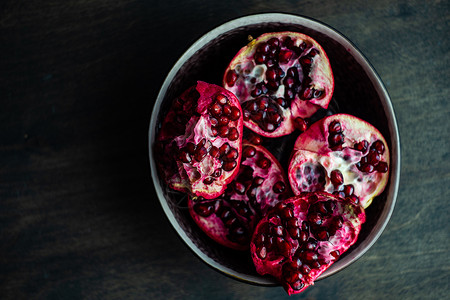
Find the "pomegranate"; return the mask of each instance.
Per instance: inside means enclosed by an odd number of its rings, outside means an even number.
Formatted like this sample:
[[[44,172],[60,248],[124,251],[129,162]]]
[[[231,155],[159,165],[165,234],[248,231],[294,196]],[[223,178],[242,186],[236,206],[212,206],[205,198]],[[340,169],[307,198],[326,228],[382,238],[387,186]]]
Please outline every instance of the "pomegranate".
[[[365,212],[361,206],[349,200],[324,192],[316,192],[314,193],[303,193],[275,205],[258,224],[253,235],[250,248],[253,261],[258,273],[262,275],[269,274],[275,277],[283,286],[289,295],[299,293],[314,283],[314,280],[342,255],[348,248],[356,242],[361,226],[365,221]]]
[[[380,194],[386,186],[389,174],[389,151],[386,141],[378,130],[370,124],[356,117],[346,114],[337,114],[322,119],[311,125],[306,131],[299,135],[296,141],[289,165],[288,176],[294,195],[303,192],[324,191],[336,194],[342,197],[351,197],[355,201],[359,201],[365,209],[370,205],[374,197]]]
[[[320,107],[327,108],[332,96],[334,88],[334,79],[328,58],[324,50],[315,40],[308,36],[297,32],[276,32],[264,34],[253,40],[239,51],[226,69],[223,80],[223,86],[235,94],[240,101],[244,115],[244,125],[262,136],[273,137],[279,137],[292,133],[296,128],[304,130],[306,125],[305,120],[314,114]]]
[[[198,81],[196,85],[188,89],[179,97],[174,100],[170,109],[162,123],[157,139],[156,160],[167,184],[173,189],[189,193],[209,199],[215,198],[224,192],[228,183],[232,181],[238,173],[242,150],[243,120],[240,103],[232,93],[219,86]]]
[[[250,241],[255,225],[270,208],[280,201],[290,197],[291,193],[288,181],[284,171],[274,156],[262,146],[243,142],[242,158],[238,174],[228,186],[225,193],[214,199],[206,199],[202,197],[190,197],[188,204],[190,213],[194,220],[207,235],[220,244],[238,250],[244,250],[249,248]]]

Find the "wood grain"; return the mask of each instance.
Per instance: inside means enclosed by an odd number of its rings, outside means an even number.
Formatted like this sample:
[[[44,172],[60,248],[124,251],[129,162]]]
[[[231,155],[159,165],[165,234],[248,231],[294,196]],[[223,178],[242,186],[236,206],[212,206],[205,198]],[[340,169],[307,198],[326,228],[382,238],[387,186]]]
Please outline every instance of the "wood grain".
[[[384,81],[391,96],[400,129],[402,152],[402,174],[396,209],[383,235],[363,257],[343,271],[318,283],[297,298],[304,299],[443,299],[448,297],[450,276],[449,253],[450,146],[449,142],[450,48],[448,39],[450,10],[448,1],[259,1],[143,1],[121,0],[17,1],[5,0],[0,6],[0,299],[210,299],[287,299],[282,289],[251,286],[224,276],[207,267],[182,243],[164,216],[151,183],[147,153],[147,129],[153,104],[161,84],[173,64],[189,45],[207,31],[228,20],[251,13],[279,11],[309,16],[331,25],[352,40],[369,59]]]

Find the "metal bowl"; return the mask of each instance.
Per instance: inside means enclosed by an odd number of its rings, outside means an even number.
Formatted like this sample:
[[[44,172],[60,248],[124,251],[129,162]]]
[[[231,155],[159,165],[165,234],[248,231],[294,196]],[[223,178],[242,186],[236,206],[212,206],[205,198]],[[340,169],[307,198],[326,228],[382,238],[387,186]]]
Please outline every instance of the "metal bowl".
[[[335,89],[329,112],[334,113],[340,112],[354,115],[374,125],[386,138],[391,154],[390,177],[385,191],[375,199],[366,211],[367,220],[363,227],[357,242],[327,270],[318,279],[323,279],[343,269],[361,257],[377,240],[385,228],[392,214],[396,200],[400,173],[400,159],[399,134],[393,108],[388,94],[379,76],[363,54],[344,36],[329,26],[306,17],[276,13],[268,13],[247,16],[230,21],[206,33],[189,48],[175,64],[167,76],[161,88],[154,106],[149,127],[149,149],[151,173],[158,198],[167,217],[179,235],[189,248],[202,260],[211,267],[232,277],[249,283],[263,285],[277,285],[273,278],[257,274],[251,260],[249,253],[231,250],[221,246],[209,239],[196,225],[192,220],[186,207],[186,195],[169,190],[158,174],[153,151],[158,129],[171,101],[198,80],[221,85],[223,73],[228,64],[241,47],[247,43],[249,35],[256,37],[263,33],[289,30],[304,33],[312,37],[322,45],[328,55],[335,78]],[[288,141],[284,141],[275,149],[282,164],[286,165],[286,160],[292,148]]]

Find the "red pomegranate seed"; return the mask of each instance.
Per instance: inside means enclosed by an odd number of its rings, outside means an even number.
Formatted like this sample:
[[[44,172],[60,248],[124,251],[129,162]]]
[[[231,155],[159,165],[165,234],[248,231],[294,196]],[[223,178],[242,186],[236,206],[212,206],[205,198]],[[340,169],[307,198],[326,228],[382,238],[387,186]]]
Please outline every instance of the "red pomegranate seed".
[[[245,146],[242,153],[243,158],[249,158],[253,157],[256,153],[256,149],[252,146]]]
[[[302,132],[303,132],[307,129],[308,125],[306,120],[300,117],[297,117],[295,120],[295,127],[301,131]]]
[[[231,128],[230,129],[228,135],[228,139],[232,141],[234,141],[238,139],[239,138],[239,134],[238,130],[234,127],[233,127]]]
[[[212,183],[214,180],[214,178],[212,177],[206,177],[203,181],[203,183],[208,185]]]
[[[269,51],[270,47],[267,43],[263,42],[258,45],[260,46],[258,46],[256,51],[260,53],[267,53]]]
[[[259,186],[264,182],[264,178],[257,176],[253,179],[252,183],[255,187]]]
[[[188,142],[185,147],[188,153],[192,155],[194,154],[196,149],[196,145],[191,142]]]
[[[388,164],[385,162],[381,161],[376,165],[376,169],[378,172],[385,173],[388,171]]]
[[[221,115],[222,111],[222,106],[220,104],[216,103],[215,103],[210,107],[209,112],[215,117],[219,117]]]
[[[218,178],[216,177],[220,177],[222,173],[222,170],[221,169],[217,169],[213,172],[212,176]]]
[[[211,215],[214,211],[215,202],[209,202],[205,203],[198,203],[194,205],[194,211],[199,215],[203,217],[207,217]]]
[[[227,161],[233,161],[237,159],[239,154],[238,155],[238,151],[234,148],[231,148],[229,152],[225,155],[224,159],[226,158]]]
[[[343,191],[346,196],[350,196],[353,195],[354,191],[354,186],[350,184],[349,185],[345,185],[344,188],[344,190]]]
[[[185,151],[181,151],[179,156],[181,161],[184,163],[189,163],[193,160],[192,159],[189,154]]]
[[[234,70],[229,70],[227,73],[226,78],[226,82],[231,88],[236,83],[238,76],[235,72]]]
[[[329,132],[332,133],[340,133],[342,132],[342,128],[340,122],[338,121],[332,121],[329,125]]]
[[[229,129],[227,125],[225,125],[218,128],[218,133],[220,137],[225,138],[227,137],[229,133]]]
[[[239,119],[241,115],[241,113],[239,109],[240,108],[238,108],[234,106],[231,109],[231,111],[229,117],[232,121],[235,121]]]
[[[273,191],[276,193],[282,193],[284,192],[286,187],[284,183],[285,182],[279,181],[275,183],[273,187]]]
[[[230,171],[234,169],[237,165],[236,161],[231,161],[229,162],[225,162],[222,167],[222,169],[226,171]]]
[[[267,254],[267,250],[265,246],[260,246],[262,247],[258,248],[256,252],[259,258],[264,260],[266,258]]]
[[[245,185],[241,183],[236,181],[234,185],[234,188],[237,194],[244,195],[246,190],[246,189]]]
[[[208,152],[207,151],[205,147],[200,147],[202,148],[197,148],[197,149],[194,156],[195,159],[200,162],[201,161],[204,159]]]
[[[280,50],[279,58],[279,62],[285,64],[287,64],[289,62],[293,55],[293,52],[291,50],[287,50],[283,49],[284,50]]]
[[[342,184],[343,184],[344,180],[342,173],[338,170],[336,169],[337,170],[333,170],[330,175],[330,179],[333,185],[336,187]]]
[[[378,153],[382,155],[384,153],[385,147],[382,141],[380,140],[378,140],[373,143],[371,148],[375,149],[377,152]]]
[[[258,52],[256,54],[255,52],[254,59],[257,64],[263,64],[266,60],[266,55],[262,53]]]
[[[219,149],[220,153],[221,156],[227,154],[230,150],[231,148],[229,144],[228,143],[224,143]]]
[[[370,173],[374,171],[374,166],[368,163],[362,165],[361,166],[360,170],[363,172],[368,173]]]
[[[260,157],[256,162],[256,165],[262,169],[268,169],[270,167],[271,163],[272,162],[268,159],[264,157]]]
[[[369,144],[368,141],[364,140],[361,140],[363,141],[357,143],[354,145],[354,149],[360,151],[364,153],[367,149]]]
[[[218,94],[216,97],[217,102],[221,105],[225,105],[228,101],[228,99],[222,94]]]

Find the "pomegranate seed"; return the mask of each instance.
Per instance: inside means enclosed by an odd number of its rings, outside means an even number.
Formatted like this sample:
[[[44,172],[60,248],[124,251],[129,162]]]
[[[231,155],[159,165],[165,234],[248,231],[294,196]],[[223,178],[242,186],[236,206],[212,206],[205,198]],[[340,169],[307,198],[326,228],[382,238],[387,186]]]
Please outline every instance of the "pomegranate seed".
[[[371,164],[368,163],[361,165],[360,171],[361,169],[361,171],[366,173],[370,173],[374,171],[374,166]]]
[[[366,140],[362,140],[362,141],[357,143],[354,145],[354,149],[360,151],[364,153],[367,149],[369,144]]]
[[[330,175],[330,179],[333,185],[336,187],[342,184],[343,184],[344,180],[342,173],[338,170],[336,169],[337,170],[333,170]]]
[[[254,133],[250,133],[248,139],[252,144],[257,145],[261,145],[262,143],[262,137]]]
[[[213,172],[212,176],[218,178],[216,177],[220,177],[222,173],[222,170],[221,169],[217,169]]]
[[[204,138],[202,139],[201,139],[199,143],[198,143],[196,147],[197,149],[203,147],[206,143],[206,139]]]
[[[228,171],[232,171],[235,167],[236,169],[237,164],[236,161],[232,161],[228,162],[225,162],[222,167],[223,170]]]
[[[213,137],[217,137],[218,136],[218,132],[216,128],[212,127],[211,130],[211,136]]]
[[[259,53],[267,53],[269,51],[270,47],[267,43],[263,42],[259,44],[256,51]]]
[[[250,92],[251,96],[255,98],[261,95],[262,93],[261,89],[260,89],[256,87],[255,88],[252,92],[251,90],[251,94]]]
[[[222,126],[218,128],[218,132],[219,136],[223,138],[227,138],[227,137],[229,133],[229,129],[227,125],[223,125],[225,126]]]
[[[259,186],[264,182],[264,178],[258,176],[254,178],[252,182],[252,183],[255,187]]]
[[[209,110],[210,114],[214,116],[215,117],[219,117],[221,115],[222,111],[222,106],[220,104],[216,103],[214,103],[210,108]]]
[[[317,235],[318,239],[322,241],[325,241],[329,239],[329,235],[328,231],[324,230],[323,230],[317,233]]]
[[[219,149],[217,147],[213,146],[212,146],[209,151],[209,155],[214,158],[216,158],[217,157],[219,153]]]
[[[289,257],[291,248],[288,242],[286,241],[281,237],[277,237],[277,238],[276,242],[278,250],[281,255],[285,257]]]
[[[276,225],[278,226],[273,226],[272,229],[272,233],[277,236],[283,236],[284,234],[284,228],[280,225]]]
[[[283,46],[287,48],[290,48],[294,46],[294,41],[288,36],[286,37],[285,37],[282,43]]]
[[[196,145],[194,143],[190,142],[188,142],[185,147],[188,153],[192,155],[193,154],[194,154],[196,149]]]
[[[256,251],[256,252],[259,258],[264,260],[267,256],[267,251],[266,247],[263,246],[259,248]]]
[[[261,127],[264,129],[269,132],[271,132],[275,130],[277,126],[276,126],[273,124],[269,122],[267,122]]]
[[[259,158],[256,162],[256,165],[262,169],[268,169],[271,165],[271,161],[268,159],[264,157]]]
[[[238,108],[234,106],[231,109],[231,111],[229,117],[232,121],[235,121],[239,119],[241,115],[241,113],[239,109],[240,108]]]
[[[256,103],[256,101],[249,101],[245,103],[245,109],[252,113],[254,113],[258,111],[258,107]]]
[[[318,213],[313,212],[308,215],[308,221],[315,225],[321,226],[319,225],[321,225],[323,221],[321,215]]]
[[[245,146],[245,148],[243,150],[242,156],[245,158],[250,158],[254,156],[255,156],[256,152],[256,149],[252,146]]]
[[[319,55],[319,51],[318,50],[313,48],[313,50],[312,48],[308,54],[309,56],[313,57],[317,55],[318,53]]]
[[[329,125],[329,132],[332,133],[341,133],[342,131],[342,127],[339,121],[332,121]]]
[[[234,148],[231,148],[229,152],[224,156],[224,160],[231,161],[233,161],[237,159],[239,154],[238,155],[238,151]]]
[[[302,230],[304,231],[308,231],[309,229],[309,225],[307,221],[303,221],[302,224]]]
[[[195,159],[200,162],[204,159],[208,152],[207,151],[205,147],[200,147],[202,148],[197,148],[197,149],[194,156]]]
[[[354,186],[350,184],[349,185],[345,185],[344,188],[344,190],[343,191],[346,196],[350,196],[353,195],[354,191]]]
[[[301,269],[302,273],[306,275],[310,273],[311,269],[308,265],[304,264]]]
[[[304,283],[300,280],[299,280],[294,283],[290,284],[291,288],[298,291],[299,290],[303,289],[304,287]]]
[[[274,192],[279,194],[284,192],[285,191],[285,187],[286,187],[284,183],[285,182],[279,181],[274,184],[273,189]]]
[[[299,241],[300,240],[302,242],[306,242],[306,239],[307,241],[309,235],[308,232],[304,231],[303,229],[300,233]]]
[[[300,96],[302,100],[309,100],[313,98],[313,92],[314,92],[312,88],[308,87],[304,89],[303,92],[299,92],[302,94]]]
[[[217,119],[213,117],[211,117],[210,120],[211,126],[214,127],[218,125],[219,123]]]
[[[299,62],[303,65],[311,65],[312,61],[312,58],[311,58],[307,56],[302,56],[299,60]]]
[[[291,77],[295,79],[296,78],[298,78],[298,71],[296,67],[292,67],[288,69],[287,72],[286,76],[289,77]]]
[[[227,154],[230,150],[231,148],[229,144],[228,143],[224,143],[219,149],[220,153],[221,156]]]
[[[305,247],[308,250],[315,250],[317,246],[317,241],[315,239],[311,238],[309,238],[307,243]]]
[[[337,260],[339,258],[340,254],[339,250],[335,250],[335,251],[330,252],[330,256],[335,260]]]
[[[218,122],[219,124],[217,125],[222,126],[228,125],[229,121],[228,117],[224,115],[223,115],[221,117],[220,115]]]
[[[266,237],[262,232],[261,234],[257,235],[255,239],[255,245],[258,246],[264,245],[266,238]]]
[[[300,117],[297,117],[295,120],[295,127],[301,131],[302,132],[303,132],[307,129],[308,125],[306,120]]]
[[[259,99],[257,101],[258,109],[263,110],[267,108],[269,104],[269,100],[268,98],[264,96],[264,97],[257,98]]]
[[[189,163],[193,160],[192,159],[189,154],[185,151],[181,151],[179,156],[180,160],[184,163]]]
[[[279,56],[279,62],[285,64],[287,64],[289,62],[293,55],[293,52],[290,50],[284,50],[284,49],[280,51]]]
[[[268,89],[272,91],[276,91],[278,88],[280,84],[279,81],[268,81],[266,85]]]
[[[254,59],[257,64],[263,64],[266,60],[266,55],[262,53],[258,52],[256,54],[255,52]]]
[[[299,226],[298,219],[294,217],[290,217],[286,222],[286,226],[289,228],[299,228]]]
[[[376,169],[377,171],[382,173],[386,173],[388,170],[388,164],[385,162],[381,161],[377,164]]]
[[[294,77],[289,76],[284,79],[283,83],[285,86],[285,87],[290,89],[294,87],[295,83],[295,81]]]
[[[384,152],[385,151],[385,147],[382,141],[380,140],[375,141],[372,145],[371,148],[375,149],[377,152],[378,153],[382,155]]]
[[[228,100],[226,96],[222,94],[218,94],[216,97],[216,101],[221,105],[223,105],[227,104]]]
[[[234,86],[235,83],[238,77],[234,70],[229,70],[227,73],[226,78],[226,82],[230,87]]]
[[[225,104],[223,107],[222,111],[224,115],[228,117],[231,113],[231,106],[229,104]]]
[[[205,203],[198,203],[194,205],[194,211],[199,215],[203,217],[207,217],[211,215],[214,211],[215,202],[209,202]]]
[[[311,261],[309,262],[314,261],[318,259],[318,256],[316,252],[310,251],[306,251],[304,254],[305,260],[309,261]]]
[[[208,177],[204,179],[203,182],[203,183],[207,185],[211,184],[214,180],[214,178],[212,177]]]
[[[228,135],[228,139],[232,141],[234,141],[238,139],[239,138],[239,134],[237,129],[235,127],[231,127],[233,128],[230,128]]]
[[[235,190],[237,194],[244,195],[246,190],[246,189],[245,185],[240,182],[237,182],[237,180],[234,184],[234,190]]]
[[[280,43],[280,41],[278,40],[279,39],[274,37],[270,39],[267,42],[268,45],[275,47],[279,47]]]

